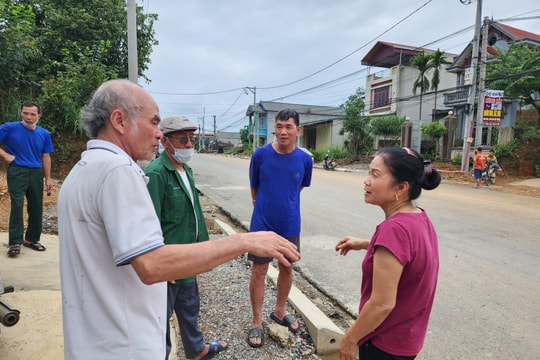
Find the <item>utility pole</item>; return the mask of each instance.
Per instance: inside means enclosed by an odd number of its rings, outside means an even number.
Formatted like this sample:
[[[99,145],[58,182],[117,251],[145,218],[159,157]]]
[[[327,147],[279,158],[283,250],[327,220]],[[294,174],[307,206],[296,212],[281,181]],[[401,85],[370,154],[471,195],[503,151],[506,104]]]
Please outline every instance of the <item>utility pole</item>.
[[[482,30],[482,35],[481,58],[479,68],[478,96],[478,105],[476,123],[476,127],[475,144],[482,145],[483,123],[483,115],[485,95],[485,82],[486,76],[487,56],[488,36],[489,26],[490,22],[489,17],[484,17],[483,25]],[[486,144],[489,145],[490,143],[490,137],[489,135]]]
[[[138,64],[137,41],[136,18],[136,0],[127,0],[127,26],[128,48],[128,78],[132,83],[138,84]]]
[[[253,125],[252,129],[253,141],[253,153],[258,146],[259,138],[258,125],[259,127],[258,110],[258,109],[256,101],[256,87],[245,87],[244,90],[247,95],[247,90],[251,91],[252,92],[254,97],[253,102]]]
[[[482,0],[477,0],[476,18],[472,54],[471,73],[472,83],[469,89],[467,104],[467,114],[465,123],[463,129],[463,143],[462,156],[461,173],[463,174],[468,173],[469,167],[469,156],[472,139],[473,124],[474,120],[474,115],[476,92],[476,86],[478,63],[479,42],[481,21],[482,4]],[[472,1],[466,0],[459,0],[465,4],[469,3]]]
[[[200,118],[197,120],[199,120],[198,125],[198,151],[200,154],[201,150],[201,138],[202,140],[201,131]]]
[[[206,135],[205,130],[205,107],[203,107],[202,127],[203,137],[203,143],[202,145],[204,150],[206,150],[206,144],[205,139]]]
[[[216,130],[216,115],[213,115],[213,127],[214,139],[215,149],[217,152],[218,144]]]

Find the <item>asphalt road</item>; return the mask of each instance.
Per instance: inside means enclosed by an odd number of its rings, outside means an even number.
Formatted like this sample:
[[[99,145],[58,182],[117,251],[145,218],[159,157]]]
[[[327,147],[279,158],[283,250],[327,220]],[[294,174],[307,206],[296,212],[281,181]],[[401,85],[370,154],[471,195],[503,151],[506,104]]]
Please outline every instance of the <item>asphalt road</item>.
[[[540,246],[539,239],[540,199],[511,195],[497,192],[443,184],[434,191],[424,192],[416,204],[427,211],[435,225],[439,235],[441,268],[437,295],[424,349],[417,359],[540,359]],[[364,203],[362,185],[366,172],[331,172],[314,168],[312,186],[302,192],[302,259],[299,264],[303,272],[354,314],[358,305],[361,276],[360,266],[364,253],[360,252],[343,257],[335,254],[334,245],[344,234],[370,238],[377,224],[383,220],[383,212],[378,208]],[[207,154],[197,154],[190,163],[194,170],[196,182],[202,193],[212,199],[235,219],[248,227],[252,209],[249,190],[248,171],[249,159]]]

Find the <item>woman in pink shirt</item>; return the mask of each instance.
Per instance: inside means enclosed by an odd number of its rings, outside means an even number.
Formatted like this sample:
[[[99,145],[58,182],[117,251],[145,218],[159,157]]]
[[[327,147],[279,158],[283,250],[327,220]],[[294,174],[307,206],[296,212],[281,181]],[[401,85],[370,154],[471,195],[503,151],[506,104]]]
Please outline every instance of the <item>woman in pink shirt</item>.
[[[362,266],[362,278],[361,295],[358,318],[346,332],[338,347],[339,359],[356,359],[356,351],[360,351],[360,359],[414,359],[423,346],[435,294],[439,267],[438,242],[435,230],[425,211],[412,202],[419,197],[422,189],[431,190],[440,184],[440,174],[415,151],[407,148],[390,148],[379,151],[371,163],[368,176],[364,182],[364,199],[366,203],[379,206],[385,214],[385,220],[377,226],[375,233],[370,240],[346,236],[337,243],[336,249],[341,255],[345,255],[351,250],[367,250]]]

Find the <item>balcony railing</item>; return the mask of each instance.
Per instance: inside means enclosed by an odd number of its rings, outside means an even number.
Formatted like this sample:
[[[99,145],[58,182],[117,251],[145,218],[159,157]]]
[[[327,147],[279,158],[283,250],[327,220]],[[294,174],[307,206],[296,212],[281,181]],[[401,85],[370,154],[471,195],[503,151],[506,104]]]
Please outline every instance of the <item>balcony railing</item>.
[[[466,104],[468,99],[468,89],[464,89],[451,93],[445,93],[444,96],[444,105],[447,107],[457,106]]]

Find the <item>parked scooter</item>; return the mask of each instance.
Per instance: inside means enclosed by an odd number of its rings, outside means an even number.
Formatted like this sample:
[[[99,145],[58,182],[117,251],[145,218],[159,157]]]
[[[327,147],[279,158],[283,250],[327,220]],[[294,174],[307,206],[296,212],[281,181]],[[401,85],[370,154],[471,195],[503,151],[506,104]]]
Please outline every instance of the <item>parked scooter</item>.
[[[495,184],[496,174],[498,169],[498,165],[496,163],[492,162],[487,162],[482,173],[482,179],[487,187],[491,184]]]
[[[19,317],[20,311],[14,308],[8,304],[1,300],[0,301],[0,323],[6,327],[10,327],[14,325],[19,321]],[[0,276],[0,295],[4,295],[4,294],[13,292],[14,290],[13,286],[8,286],[4,287]]]
[[[324,158],[323,167],[326,170],[334,170],[336,166],[336,164],[335,159],[329,156],[329,153],[327,153]]]

